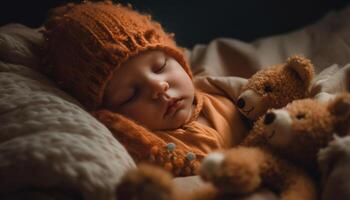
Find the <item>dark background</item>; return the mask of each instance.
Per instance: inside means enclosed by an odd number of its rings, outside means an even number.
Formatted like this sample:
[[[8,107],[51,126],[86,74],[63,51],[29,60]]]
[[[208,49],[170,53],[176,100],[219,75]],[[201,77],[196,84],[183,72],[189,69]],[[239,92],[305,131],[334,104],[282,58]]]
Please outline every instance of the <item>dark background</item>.
[[[181,46],[191,47],[195,44],[200,43],[207,43],[211,40],[217,37],[230,37],[246,41],[250,41],[257,38],[269,35],[283,33],[296,29],[314,22],[322,17],[331,10],[344,8],[348,4],[350,0],[292,0],[288,1],[282,0],[245,0],[241,1],[229,0],[128,0],[115,1],[113,2],[132,3],[133,7],[140,11],[152,14],[153,18],[162,23],[165,28],[168,32],[175,32],[177,41]],[[24,0],[20,1],[12,0],[3,0],[0,4],[0,25],[2,25],[13,22],[21,23],[31,27],[37,27],[41,25],[47,16],[49,9],[67,2],[81,2],[76,0]]]

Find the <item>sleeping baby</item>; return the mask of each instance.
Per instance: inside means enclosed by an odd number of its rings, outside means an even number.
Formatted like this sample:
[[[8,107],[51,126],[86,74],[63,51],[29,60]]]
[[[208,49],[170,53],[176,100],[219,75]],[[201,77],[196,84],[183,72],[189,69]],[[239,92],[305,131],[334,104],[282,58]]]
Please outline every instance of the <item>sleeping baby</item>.
[[[176,176],[185,176],[197,174],[200,161],[209,153],[215,150],[228,148],[238,144],[243,138],[247,131],[244,121],[231,99],[224,95],[206,93],[195,87],[190,67],[187,62],[182,49],[177,46],[173,39],[173,35],[165,32],[159,23],[153,22],[149,16],[140,14],[129,7],[109,2],[102,2],[96,3],[89,2],[81,4],[70,4],[54,9],[52,17],[46,22],[44,35],[47,41],[47,55],[45,59],[49,64],[45,72],[57,82],[59,86],[78,99],[87,110],[100,121],[107,126],[137,162],[146,161],[159,165],[171,172]]]
[[[222,89],[207,82],[209,86],[220,92],[210,93],[206,92],[196,85],[189,65],[184,55],[183,49],[177,46],[173,38],[173,34],[167,34],[162,28],[160,24],[152,20],[150,16],[141,14],[135,11],[129,6],[125,6],[108,2],[88,2],[80,4],[68,4],[57,8],[52,11],[52,15],[45,24],[44,36],[46,40],[44,66],[50,66],[41,70],[50,77],[63,89],[80,101],[84,108],[105,125],[124,146],[136,162],[147,162],[158,165],[170,172],[175,176],[187,176],[197,174],[201,160],[209,153],[215,150],[225,149],[239,144],[246,134],[248,130],[244,119],[234,105],[233,95],[221,91],[236,91],[246,83],[245,79],[237,78],[237,84],[231,89]]]

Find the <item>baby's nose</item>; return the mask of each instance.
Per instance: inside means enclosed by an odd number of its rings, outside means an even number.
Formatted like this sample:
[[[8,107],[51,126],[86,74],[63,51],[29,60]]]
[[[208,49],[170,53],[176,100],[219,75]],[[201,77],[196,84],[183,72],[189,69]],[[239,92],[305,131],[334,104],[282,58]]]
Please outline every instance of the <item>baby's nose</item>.
[[[152,93],[152,98],[154,99],[158,98],[163,95],[165,94],[165,93],[169,88],[169,84],[165,81],[156,81],[151,85],[152,89],[151,87]]]

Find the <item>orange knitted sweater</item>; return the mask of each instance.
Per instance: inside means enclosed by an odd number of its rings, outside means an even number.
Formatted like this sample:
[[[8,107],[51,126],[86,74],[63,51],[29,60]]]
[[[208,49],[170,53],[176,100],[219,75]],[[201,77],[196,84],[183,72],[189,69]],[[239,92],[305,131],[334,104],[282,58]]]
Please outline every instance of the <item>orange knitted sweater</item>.
[[[225,149],[238,144],[243,138],[246,132],[241,116],[231,100],[223,96],[209,94],[197,91],[195,97],[195,110],[189,122],[176,130],[161,131],[153,132],[118,114],[107,110],[102,110],[91,113],[109,128],[116,138],[121,142],[131,155],[137,162],[146,161],[159,165],[170,171],[176,176],[184,176],[197,174],[200,162],[207,154],[215,150]],[[209,121],[210,126],[205,125],[197,120],[200,114]]]

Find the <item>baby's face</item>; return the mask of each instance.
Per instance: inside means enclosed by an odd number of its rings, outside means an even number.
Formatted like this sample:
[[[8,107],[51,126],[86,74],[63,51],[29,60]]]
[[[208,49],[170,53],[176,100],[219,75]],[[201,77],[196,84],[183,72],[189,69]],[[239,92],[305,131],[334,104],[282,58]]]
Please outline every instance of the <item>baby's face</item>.
[[[111,80],[108,84],[105,92],[104,103],[107,108],[115,112],[119,113],[140,123],[151,130],[165,130],[178,128],[189,120],[192,114],[194,95],[194,87],[191,79],[179,63],[173,58],[160,51],[152,50],[138,55],[130,59],[121,66],[116,72]]]

